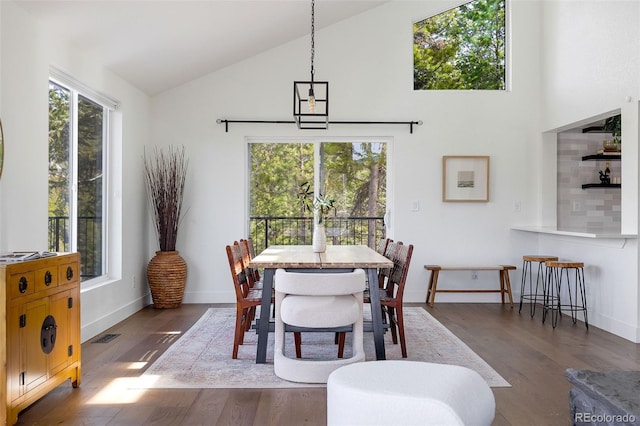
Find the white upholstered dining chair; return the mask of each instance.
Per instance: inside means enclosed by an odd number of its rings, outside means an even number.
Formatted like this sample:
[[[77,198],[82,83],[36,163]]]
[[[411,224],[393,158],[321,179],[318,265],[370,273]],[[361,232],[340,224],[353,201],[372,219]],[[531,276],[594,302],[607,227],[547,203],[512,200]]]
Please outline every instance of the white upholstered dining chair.
[[[363,341],[363,291],[365,287],[366,277],[364,270],[358,268],[352,272],[320,273],[288,272],[283,269],[278,269],[275,274],[274,282],[275,290],[275,328],[274,371],[277,376],[288,381],[304,383],[326,383],[330,373],[341,366],[365,360]],[[335,328],[344,327],[352,327],[352,356],[348,358],[324,359],[290,358],[285,355],[285,325],[317,331],[322,330],[330,332]]]

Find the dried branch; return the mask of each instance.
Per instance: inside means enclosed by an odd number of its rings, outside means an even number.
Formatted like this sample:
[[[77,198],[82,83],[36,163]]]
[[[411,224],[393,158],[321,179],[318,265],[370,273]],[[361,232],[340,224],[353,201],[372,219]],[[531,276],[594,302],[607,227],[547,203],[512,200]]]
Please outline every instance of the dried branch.
[[[170,146],[166,152],[159,148],[154,148],[153,156],[147,158],[146,149],[144,154],[145,178],[148,199],[155,222],[155,227],[159,243],[160,251],[175,251],[178,232],[182,217],[182,209],[184,189],[188,165],[188,161],[185,157],[185,150],[184,146],[180,149]]]

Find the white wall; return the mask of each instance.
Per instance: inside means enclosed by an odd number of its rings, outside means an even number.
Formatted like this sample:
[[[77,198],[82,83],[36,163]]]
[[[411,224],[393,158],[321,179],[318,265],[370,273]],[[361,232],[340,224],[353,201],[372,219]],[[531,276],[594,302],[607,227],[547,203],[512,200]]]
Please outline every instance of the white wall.
[[[328,131],[299,131],[292,125],[232,125],[228,134],[215,119],[290,119],[292,82],[309,76],[309,38],[297,40],[158,96],[151,100],[100,66],[99,59],[86,56],[52,36],[12,1],[0,1],[0,107],[7,141],[6,168],[0,184],[0,250],[39,248],[46,245],[47,78],[49,65],[53,63],[90,86],[121,101],[122,142],[111,154],[113,161],[122,165],[122,181],[111,182],[112,209],[123,211],[111,253],[115,260],[114,280],[85,290],[82,295],[83,341],[149,302],[142,277],[155,246],[146,208],[141,166],[143,146],[184,144],[191,161],[185,203],[189,208],[177,246],[190,266],[185,302],[234,302],[224,245],[247,234],[246,137],[335,137],[392,137],[391,238],[416,245],[405,300],[424,301],[427,277],[424,263],[521,263],[522,254],[553,253],[563,257],[579,257],[591,266],[587,269],[592,324],[638,341],[638,255],[636,241],[595,241],[511,231],[513,225],[554,223],[555,215],[555,159],[554,130],[620,108],[624,115],[623,217],[635,216],[627,227],[637,224],[638,32],[640,16],[636,2],[593,2],[516,0],[510,3],[512,89],[505,92],[412,91],[412,22],[447,8],[453,2],[395,1],[316,33],[316,79],[331,81],[331,118],[335,120],[424,120],[412,135],[404,126],[334,126]],[[490,203],[442,203],[441,166],[443,155],[491,155]],[[495,294],[439,294],[439,301],[498,301]],[[445,285],[463,287],[470,283],[469,273],[450,273]],[[473,286],[495,287],[496,278],[482,273]],[[420,201],[421,211],[411,212],[412,201]],[[520,270],[511,279],[517,293]]]
[[[623,116],[622,181],[622,234],[637,234],[638,211],[638,103],[640,96],[640,4],[636,1],[556,1],[543,1],[542,49],[543,53],[542,110],[542,130],[547,132],[545,143],[552,144],[557,131],[609,115],[613,111],[621,111]],[[636,342],[640,342],[638,275],[638,252],[636,239],[606,240],[541,235],[530,238],[537,241],[539,252],[585,262],[585,275],[587,283],[591,323]],[[555,182],[549,180],[541,187],[538,196],[545,212],[555,209]],[[540,163],[539,173],[543,175],[549,168],[549,163]]]
[[[112,224],[109,252],[113,267],[110,271],[110,279],[94,285],[83,284],[81,299],[82,305],[82,339],[87,340],[148,304],[147,288],[144,284],[144,269],[148,259],[146,211],[142,177],[142,147],[148,141],[149,111],[149,98],[101,66],[99,58],[84,55],[63,41],[57,39],[21,8],[11,1],[1,1],[0,6],[1,17],[0,34],[0,70],[0,109],[5,130],[5,168],[0,184],[0,251],[13,250],[43,250],[47,248],[48,133],[48,89],[49,67],[54,65],[95,90],[118,100],[122,106],[115,118],[114,131],[121,129],[121,138],[114,145],[109,153],[109,161],[115,172],[109,184],[109,210],[124,219]],[[138,278],[134,289],[133,276]]]
[[[391,238],[415,245],[406,296],[408,301],[425,301],[427,277],[424,263],[520,263],[523,250],[513,238],[509,225],[534,220],[537,208],[531,190],[536,185],[535,165],[528,161],[539,142],[539,3],[517,2],[512,7],[512,90],[505,92],[412,91],[412,22],[446,8],[445,3],[395,1],[316,33],[316,79],[330,81],[332,120],[424,120],[410,135],[408,126],[333,126],[327,131],[298,131],[294,125],[231,125],[228,134],[215,119],[291,119],[291,94],[293,81],[309,77],[309,39],[303,38],[155,97],[152,108],[152,140],[159,144],[184,143],[191,161],[192,178],[188,184],[187,204],[190,208],[177,246],[190,265],[185,301],[191,302],[231,302],[235,300],[224,249],[225,245],[246,235],[247,212],[246,189],[246,137],[383,136],[393,137],[392,160]],[[490,203],[443,203],[441,191],[442,155],[491,155]],[[497,294],[443,295],[441,300],[498,301]],[[477,286],[497,287],[497,276],[480,274]],[[468,285],[469,274],[451,274],[452,285]],[[410,211],[413,200],[420,201],[420,212]],[[514,212],[514,202],[521,202],[522,212]]]

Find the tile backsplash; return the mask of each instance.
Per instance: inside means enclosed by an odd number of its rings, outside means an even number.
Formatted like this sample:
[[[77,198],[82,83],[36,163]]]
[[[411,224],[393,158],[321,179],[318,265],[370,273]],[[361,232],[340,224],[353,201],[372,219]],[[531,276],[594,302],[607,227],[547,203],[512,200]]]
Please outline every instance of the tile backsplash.
[[[593,183],[600,183],[599,171],[604,171],[607,161],[600,160],[594,161],[582,161],[582,156],[595,155],[597,150],[602,149],[603,140],[611,135],[601,133],[581,133],[572,131],[558,134],[557,156],[558,162],[557,187],[557,230],[592,232],[619,232],[621,223],[621,188],[592,188],[582,189],[582,184]],[[609,161],[610,178],[620,178],[621,161]]]

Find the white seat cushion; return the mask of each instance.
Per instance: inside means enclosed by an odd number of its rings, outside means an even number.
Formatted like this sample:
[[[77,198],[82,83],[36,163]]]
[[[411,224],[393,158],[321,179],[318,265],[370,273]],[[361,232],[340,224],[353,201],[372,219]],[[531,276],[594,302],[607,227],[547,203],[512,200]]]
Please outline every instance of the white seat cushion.
[[[495,415],[495,400],[491,389],[480,375],[473,370],[459,366],[411,361],[393,361],[375,361],[352,364],[338,368],[330,374],[327,383],[327,424],[331,426],[344,425],[405,425],[491,425]]]
[[[350,325],[355,323],[361,314],[358,302],[352,295],[332,296],[310,296],[288,295],[283,298],[280,308],[280,317],[285,324],[302,327],[317,328],[337,327]]]

